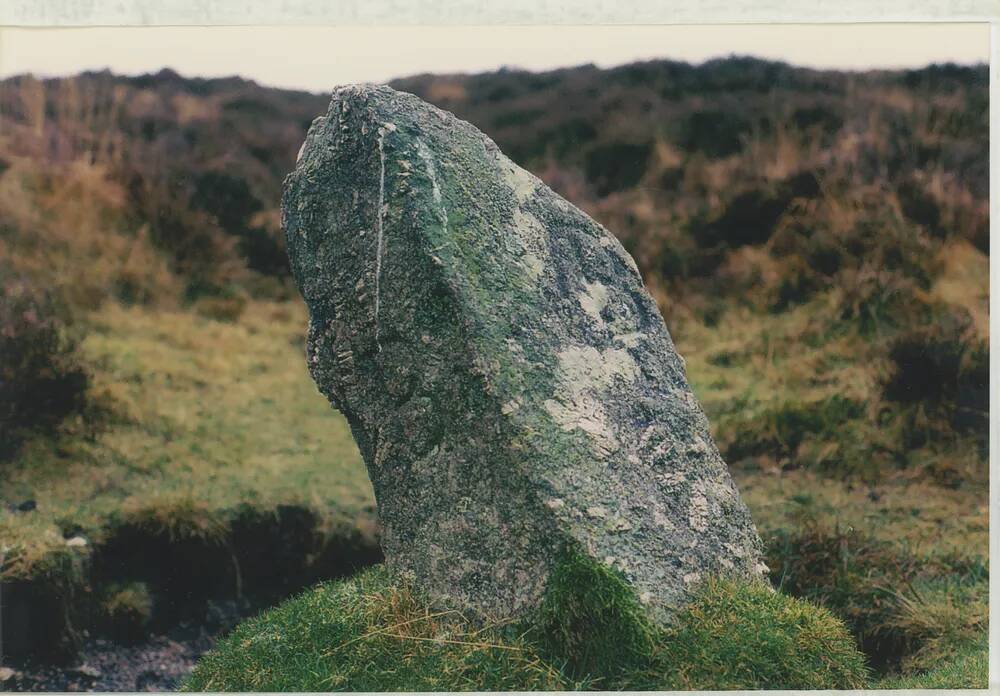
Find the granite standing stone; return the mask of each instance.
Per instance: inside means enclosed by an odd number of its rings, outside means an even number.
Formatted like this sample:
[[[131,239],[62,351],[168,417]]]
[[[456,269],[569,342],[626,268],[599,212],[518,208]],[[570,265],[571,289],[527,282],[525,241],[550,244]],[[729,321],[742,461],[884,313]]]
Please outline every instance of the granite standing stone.
[[[310,311],[307,361],[317,385],[350,424],[375,489],[387,563],[444,605],[492,616],[521,616],[539,604],[552,565],[570,548],[589,555],[623,573],[654,620],[665,623],[699,580],[719,572],[758,577],[763,571],[760,539],[709,433],[708,422],[687,383],[684,366],[630,256],[609,232],[510,160],[477,128],[415,97],[383,86],[348,86],[335,91],[327,114],[314,120],[283,193],[283,221],[293,273]]]

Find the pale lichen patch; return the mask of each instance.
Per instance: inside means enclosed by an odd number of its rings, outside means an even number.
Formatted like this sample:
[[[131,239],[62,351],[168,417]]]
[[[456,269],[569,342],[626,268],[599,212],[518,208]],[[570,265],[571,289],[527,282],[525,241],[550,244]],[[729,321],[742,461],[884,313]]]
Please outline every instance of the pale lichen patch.
[[[598,281],[593,283],[585,283],[585,290],[578,295],[578,300],[583,310],[597,322],[602,323],[601,313],[607,305],[608,299],[608,290],[606,286]]]
[[[562,351],[558,355],[560,375],[566,386],[572,393],[580,393],[585,391],[606,389],[612,385],[617,377],[629,382],[634,381],[639,373],[638,366],[627,350],[612,348],[601,351],[591,346],[573,346]]]
[[[619,517],[612,521],[608,526],[609,531],[616,533],[621,533],[633,530],[633,525],[626,519]]]
[[[525,170],[519,167],[506,156],[501,155],[500,162],[500,169],[505,181],[511,188],[514,196],[519,204],[526,202],[536,191],[541,184],[540,180]]]
[[[587,516],[593,519],[604,519],[607,515],[607,511],[604,507],[600,506],[591,506],[586,509]]]
[[[652,513],[653,521],[656,526],[666,530],[671,530],[675,529],[675,526],[669,518],[658,509],[654,509]]]
[[[618,450],[620,445],[609,425],[602,404],[592,397],[582,395],[568,402],[562,402],[551,399],[544,401],[544,407],[551,417],[562,429],[567,431],[578,429],[588,434],[591,438],[599,455],[606,455]]]
[[[703,482],[699,481],[693,485],[689,503],[688,518],[689,525],[692,530],[699,532],[703,532],[707,530],[709,526],[710,505],[705,493],[705,487]]]
[[[518,261],[519,265],[523,268],[531,281],[538,280],[548,262],[548,233],[544,225],[530,212],[518,208],[513,212],[512,219],[513,226],[516,231],[514,237],[521,240],[523,252]]]
[[[605,455],[618,450],[621,446],[609,422],[599,395],[612,386],[617,379],[632,383],[638,375],[638,367],[631,355],[625,349],[608,349],[601,351],[591,346],[574,346],[564,350],[558,354],[560,384],[562,388],[558,399],[548,399],[544,405],[546,410],[564,430],[578,429],[588,433],[599,455]]]
[[[515,399],[509,401],[502,405],[501,411],[504,415],[508,415],[518,410],[521,406],[520,402]]]
[[[666,472],[668,473],[661,474],[657,476],[657,480],[661,483],[661,485],[669,489],[679,486],[687,480],[684,474],[680,472]]]
[[[533,253],[529,252],[519,259],[531,280],[537,280],[542,274],[546,265],[543,260]]]
[[[636,347],[643,334],[640,332],[629,332],[615,335],[612,340],[621,344],[628,348],[632,348]]]

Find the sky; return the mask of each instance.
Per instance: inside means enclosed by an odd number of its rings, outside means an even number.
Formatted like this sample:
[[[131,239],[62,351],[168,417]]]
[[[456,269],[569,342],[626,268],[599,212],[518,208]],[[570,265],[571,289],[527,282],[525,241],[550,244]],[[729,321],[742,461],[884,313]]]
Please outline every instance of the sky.
[[[379,82],[423,72],[483,72],[506,66],[537,71],[589,63],[607,67],[639,60],[665,58],[695,62],[734,54],[786,61],[799,66],[853,70],[918,67],[934,62],[986,63],[990,56],[990,33],[988,24],[904,24],[696,25],[549,27],[530,26],[442,27],[150,27],[38,29],[0,29],[0,77],[29,72],[39,76],[59,76],[107,68],[119,74],[141,74],[169,67],[186,76],[214,77],[240,75],[264,85],[323,92],[350,82]]]

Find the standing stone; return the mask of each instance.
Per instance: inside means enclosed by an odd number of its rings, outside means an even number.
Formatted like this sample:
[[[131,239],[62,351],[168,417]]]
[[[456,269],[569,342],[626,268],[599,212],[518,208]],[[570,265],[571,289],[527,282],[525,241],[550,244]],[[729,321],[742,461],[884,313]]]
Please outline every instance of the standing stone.
[[[349,86],[335,91],[327,114],[314,121],[284,190],[283,221],[293,273],[310,311],[307,361],[318,387],[350,423],[375,489],[387,563],[444,605],[496,616],[522,616],[540,603],[551,568],[567,549],[586,554],[621,572],[656,621],[665,622],[700,579],[719,573],[760,576],[761,541],[709,433],[708,422],[687,383],[683,364],[630,256],[609,232],[511,161],[475,127],[411,95],[382,86]]]

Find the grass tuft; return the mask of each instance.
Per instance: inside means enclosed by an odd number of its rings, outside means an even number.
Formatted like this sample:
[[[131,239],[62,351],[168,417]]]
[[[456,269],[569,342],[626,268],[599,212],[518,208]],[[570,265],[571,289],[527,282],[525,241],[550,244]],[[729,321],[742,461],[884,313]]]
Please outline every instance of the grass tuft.
[[[150,536],[165,536],[172,542],[195,540],[217,545],[222,543],[228,531],[227,523],[218,510],[214,510],[205,502],[188,493],[174,492],[163,494],[154,494],[147,497],[127,499],[122,507],[122,522]]]
[[[987,635],[985,630],[976,641],[964,644],[951,655],[949,659],[931,668],[914,673],[889,676],[875,683],[873,688],[886,689],[983,689],[988,688],[988,658],[989,648]]]

